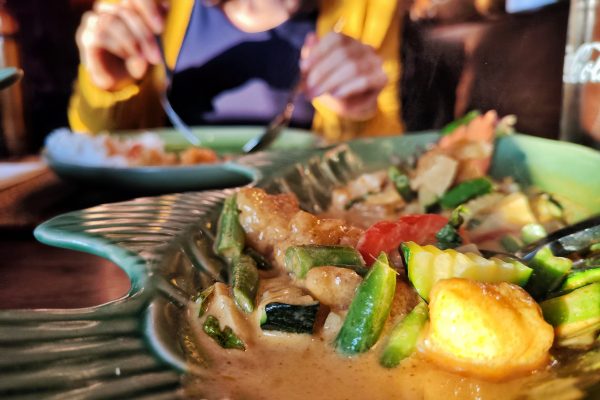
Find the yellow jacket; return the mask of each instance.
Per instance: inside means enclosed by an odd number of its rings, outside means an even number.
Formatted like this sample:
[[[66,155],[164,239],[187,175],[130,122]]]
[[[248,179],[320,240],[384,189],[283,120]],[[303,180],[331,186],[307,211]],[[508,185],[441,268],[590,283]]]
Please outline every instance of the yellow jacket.
[[[400,51],[401,19],[397,0],[322,0],[317,21],[317,34],[321,36],[332,31],[337,21],[344,20],[342,32],[375,48],[384,61],[384,66],[389,82],[378,98],[378,111],[374,117],[366,121],[349,121],[342,118],[316,100],[312,102],[315,110],[313,130],[323,135],[330,141],[344,140],[353,137],[398,134],[404,130],[400,119],[399,86],[401,68],[399,59]],[[165,117],[157,96],[164,80],[160,68],[153,68],[140,83],[131,84],[117,91],[106,91],[95,87],[84,67],[80,66],[77,80],[68,110],[69,123],[74,131],[96,133],[104,130],[137,129],[164,126]],[[195,0],[172,0],[163,37],[167,62],[171,67],[175,64],[186,30]]]

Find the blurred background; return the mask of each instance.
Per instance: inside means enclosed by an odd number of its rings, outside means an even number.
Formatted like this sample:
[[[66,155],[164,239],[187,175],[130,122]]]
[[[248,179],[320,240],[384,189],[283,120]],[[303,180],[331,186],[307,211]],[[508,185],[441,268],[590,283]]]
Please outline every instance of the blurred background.
[[[403,116],[409,131],[436,128],[471,109],[497,109],[500,115],[518,114],[518,130],[533,135],[552,138],[558,137],[561,104],[562,70],[566,36],[569,3],[565,1],[554,3],[550,0],[511,1],[507,4],[502,0],[415,0],[407,12],[402,52],[405,68],[401,94],[403,101]],[[24,80],[2,96],[2,134],[0,138],[0,157],[30,153],[39,150],[46,135],[53,129],[67,124],[66,109],[78,61],[74,37],[82,14],[92,6],[93,0],[0,0],[0,29],[3,66],[19,66],[26,71]]]

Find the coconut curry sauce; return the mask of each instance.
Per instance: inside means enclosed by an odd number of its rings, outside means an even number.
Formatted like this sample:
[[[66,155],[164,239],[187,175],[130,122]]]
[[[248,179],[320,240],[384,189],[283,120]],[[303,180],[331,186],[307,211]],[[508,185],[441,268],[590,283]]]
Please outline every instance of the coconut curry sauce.
[[[516,398],[526,386],[551,378],[551,373],[546,371],[501,383],[495,383],[466,377],[441,370],[416,353],[394,369],[385,369],[379,365],[378,357],[380,349],[377,345],[367,353],[358,356],[348,357],[336,353],[331,343],[310,335],[260,334],[245,351],[223,349],[203,333],[196,305],[189,308],[189,321],[194,340],[203,350],[203,356],[208,362],[208,368],[196,367],[195,372],[186,378],[186,394],[192,398],[215,400],[220,399],[303,399],[337,399],[505,399]]]
[[[564,205],[549,193],[523,188],[510,179],[495,181],[486,176],[493,150],[493,139],[503,125],[492,111],[459,126],[410,165],[391,166],[388,170],[365,174],[333,191],[327,217],[314,215],[301,209],[298,199],[291,193],[274,195],[257,188],[243,188],[225,200],[217,226],[214,251],[227,265],[228,284],[217,282],[198,295],[188,308],[182,343],[191,363],[185,391],[190,398],[209,399],[505,399],[517,398],[574,399],[583,397],[579,388],[598,383],[600,312],[600,238],[587,234],[579,240],[577,256],[561,257],[546,245],[528,262],[509,255],[570,223]]]

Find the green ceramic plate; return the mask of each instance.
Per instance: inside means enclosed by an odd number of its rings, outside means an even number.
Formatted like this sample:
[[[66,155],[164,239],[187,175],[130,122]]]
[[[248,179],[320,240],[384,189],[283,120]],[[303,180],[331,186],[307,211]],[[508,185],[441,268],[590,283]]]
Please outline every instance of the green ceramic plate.
[[[111,167],[91,166],[62,161],[57,157],[46,152],[45,156],[50,167],[62,178],[84,184],[112,188],[122,188],[133,191],[160,193],[240,186],[254,181],[257,177],[254,165],[261,162],[264,155],[256,155],[241,157],[235,155],[249,139],[261,133],[264,127],[229,127],[217,126],[194,128],[194,132],[202,141],[203,146],[210,147],[222,155],[227,154],[234,155],[232,161],[214,164],[202,164],[190,166],[132,167]],[[304,130],[289,128],[273,144],[269,151],[278,152],[299,149],[313,148],[320,142],[319,138],[310,132]],[[189,145],[179,133],[171,129],[153,130],[161,135],[166,144],[167,149],[175,151],[183,149]],[[134,136],[136,132],[123,132],[120,136]]]
[[[180,374],[194,370],[197,361],[186,359],[184,349],[190,346],[182,322],[182,305],[203,287],[221,276],[222,265],[211,253],[211,231],[223,199],[231,190],[189,193],[143,198],[127,202],[103,205],[53,218],[36,229],[35,236],[44,243],[99,255],[119,265],[130,276],[132,287],[127,297],[96,307],[74,310],[0,311],[0,398],[36,399],[45,398],[67,399],[94,398],[167,399],[184,396]],[[256,166],[256,185],[273,192],[291,191],[297,194],[303,208],[316,212],[323,210],[329,202],[332,188],[347,181],[361,172],[379,168],[417,152],[437,137],[432,133],[391,138],[357,141],[327,149],[287,152],[278,158],[272,153]],[[493,175],[497,177],[511,175],[526,184],[534,184],[577,202],[579,206],[571,218],[577,219],[600,211],[600,153],[573,145],[524,136],[501,138],[494,160]],[[542,394],[545,399],[572,398],[567,394],[576,386],[591,399],[600,396],[600,353],[589,352],[572,365],[562,368],[557,379],[540,383],[522,396],[529,398],[532,393]]]

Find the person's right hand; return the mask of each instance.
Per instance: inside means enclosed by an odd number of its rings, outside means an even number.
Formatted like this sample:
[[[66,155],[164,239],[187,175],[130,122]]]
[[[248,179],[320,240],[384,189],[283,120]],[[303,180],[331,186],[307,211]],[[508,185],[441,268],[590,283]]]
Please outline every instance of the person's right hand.
[[[122,0],[117,3],[105,3],[101,1],[96,3],[93,10],[84,14],[76,36],[81,62],[89,73],[93,82],[100,88],[106,90],[117,90],[127,84],[140,79],[144,76],[150,64],[158,64],[162,61],[155,35],[162,33],[164,25],[165,6],[161,5],[155,0]]]

